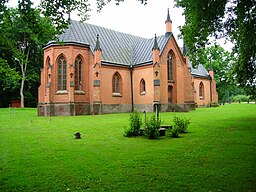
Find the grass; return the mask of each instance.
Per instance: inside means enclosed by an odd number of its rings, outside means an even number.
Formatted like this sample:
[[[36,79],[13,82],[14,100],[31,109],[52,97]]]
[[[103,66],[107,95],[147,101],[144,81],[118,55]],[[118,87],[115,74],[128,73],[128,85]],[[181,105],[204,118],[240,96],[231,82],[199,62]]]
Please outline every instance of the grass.
[[[37,117],[37,109],[0,109],[0,191],[226,191],[255,191],[256,187],[256,104],[232,104],[214,108],[207,108],[197,109],[188,113],[161,113],[161,118],[165,124],[170,124],[174,116],[185,116],[191,119],[191,123],[189,127],[189,133],[183,134],[181,138],[173,139],[165,137],[155,140],[149,140],[143,137],[127,138],[123,136],[124,126],[128,126],[129,114],[117,114],[93,116],[59,117]],[[81,132],[83,139],[75,140],[72,135],[77,131]]]

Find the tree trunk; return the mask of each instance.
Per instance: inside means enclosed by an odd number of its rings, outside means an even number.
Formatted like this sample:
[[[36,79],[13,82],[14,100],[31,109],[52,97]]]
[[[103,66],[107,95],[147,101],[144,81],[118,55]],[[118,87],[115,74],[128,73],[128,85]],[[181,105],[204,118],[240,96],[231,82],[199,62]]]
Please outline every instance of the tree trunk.
[[[21,104],[21,108],[24,108],[24,94],[23,93],[25,80],[25,76],[26,75],[22,74],[22,78],[20,90],[20,96],[21,102],[20,100]]]
[[[22,108],[26,107],[24,105],[24,87],[26,76],[26,72],[27,68],[28,60],[30,49],[29,47],[26,55],[26,59],[21,61],[20,60],[20,64],[19,62],[21,68],[22,78],[20,90],[21,108]],[[23,48],[22,53],[25,54],[25,49],[24,50]]]

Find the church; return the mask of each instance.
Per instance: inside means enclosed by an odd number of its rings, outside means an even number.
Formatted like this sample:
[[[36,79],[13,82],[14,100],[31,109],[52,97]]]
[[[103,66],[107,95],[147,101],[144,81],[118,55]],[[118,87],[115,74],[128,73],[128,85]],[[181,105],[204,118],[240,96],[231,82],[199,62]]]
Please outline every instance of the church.
[[[38,116],[66,116],[130,112],[134,109],[141,111],[151,112],[155,110],[164,111],[187,111],[192,110],[197,106],[207,106],[218,101],[218,95],[212,67],[208,71],[199,63],[197,68],[193,68],[186,53],[182,52],[175,39],[172,32],[172,21],[168,10],[165,23],[166,33],[161,36],[156,36],[149,39],[115,31],[113,30],[90,24],[74,21],[70,21],[70,25],[59,38],[59,42],[55,41],[50,41],[44,48],[44,65],[41,71],[41,84],[38,90]]]

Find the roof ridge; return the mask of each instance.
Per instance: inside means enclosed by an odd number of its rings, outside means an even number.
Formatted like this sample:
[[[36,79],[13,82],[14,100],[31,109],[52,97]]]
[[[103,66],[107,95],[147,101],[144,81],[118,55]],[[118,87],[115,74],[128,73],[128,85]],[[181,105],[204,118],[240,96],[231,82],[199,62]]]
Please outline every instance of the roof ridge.
[[[71,20],[71,24],[73,22],[79,22],[81,24],[85,25],[89,25],[93,26],[107,30],[109,30],[113,32],[124,34],[139,38],[147,39],[149,39],[141,36],[140,36],[127,33],[119,31],[105,27],[104,27],[97,25],[89,23],[85,22],[87,23],[75,20]]]

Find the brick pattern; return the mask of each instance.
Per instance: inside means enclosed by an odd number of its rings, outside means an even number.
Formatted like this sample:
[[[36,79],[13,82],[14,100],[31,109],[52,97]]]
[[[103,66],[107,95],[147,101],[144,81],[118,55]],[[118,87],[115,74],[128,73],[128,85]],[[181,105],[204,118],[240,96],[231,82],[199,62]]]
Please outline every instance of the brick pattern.
[[[101,64],[102,51],[96,50],[93,54],[89,48],[72,45],[58,46],[53,46],[49,47],[44,50],[44,67],[41,72],[41,84],[39,88],[39,96],[38,115],[74,115],[93,114],[123,112],[127,112],[131,110],[132,98],[132,89],[134,106],[143,112],[143,108],[148,111],[153,111],[153,103],[157,102],[162,105],[161,110],[166,111],[178,111],[187,110],[193,108],[194,101],[199,105],[207,105],[211,101],[218,101],[218,95],[216,89],[216,84],[214,80],[199,78],[193,78],[187,64],[182,55],[174,37],[171,37],[160,56],[158,48],[152,51],[152,56],[153,64],[149,63],[142,66],[138,66],[134,67],[131,74],[131,69],[127,66],[117,66]],[[57,81],[58,73],[58,59],[61,55],[64,56],[67,62],[67,90],[63,91],[58,91]],[[78,55],[82,58],[82,81],[80,90],[74,90],[75,60]],[[121,91],[120,95],[113,94],[112,89],[112,80],[113,76],[117,71],[120,75]],[[167,55],[171,52],[173,56],[173,80],[168,82],[167,69]],[[205,91],[204,98],[200,98],[198,89],[200,82],[203,82]],[[146,88],[145,94],[140,92],[140,84],[142,77],[145,80]],[[172,86],[172,101],[168,100],[168,86]],[[133,81],[133,85],[131,88],[131,76]],[[194,93],[194,86],[196,89],[196,93]]]

